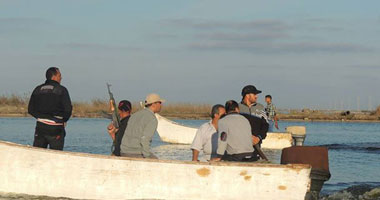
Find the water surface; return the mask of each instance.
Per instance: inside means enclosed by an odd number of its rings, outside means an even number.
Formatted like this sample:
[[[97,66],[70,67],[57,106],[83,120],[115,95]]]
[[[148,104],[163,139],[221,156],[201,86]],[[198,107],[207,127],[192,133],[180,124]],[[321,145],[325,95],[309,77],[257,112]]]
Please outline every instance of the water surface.
[[[279,121],[280,131],[285,131],[284,128],[288,126],[305,126],[307,130],[307,134],[305,145],[321,146],[325,146],[329,148],[329,157],[330,171],[332,175],[331,179],[323,186],[322,194],[328,194],[354,185],[367,184],[376,186],[380,186],[380,123],[328,122],[287,122]],[[67,132],[64,151],[82,152],[109,155],[111,150],[111,140],[106,130],[109,120],[105,119],[82,119],[76,118],[70,120],[67,127]],[[27,145],[32,145],[35,122],[34,118],[0,118],[0,140],[4,140]],[[161,141],[156,133],[152,143],[153,151],[160,159],[191,160],[191,151],[189,145],[172,145]],[[199,126],[207,120],[176,120],[177,122],[195,127]],[[265,151],[273,162],[280,163],[280,151]]]

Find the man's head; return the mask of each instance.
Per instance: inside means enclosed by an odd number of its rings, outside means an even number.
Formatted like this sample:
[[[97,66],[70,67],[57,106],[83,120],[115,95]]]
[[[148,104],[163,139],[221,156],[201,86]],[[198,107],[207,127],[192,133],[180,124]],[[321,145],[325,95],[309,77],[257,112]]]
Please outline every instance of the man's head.
[[[231,113],[235,112],[239,113],[240,112],[238,103],[237,102],[233,100],[230,100],[226,102],[225,105],[225,109],[227,113]]]
[[[61,82],[62,78],[60,71],[57,67],[50,67],[46,72],[46,79],[49,80],[53,80],[58,82],[59,83]]]
[[[217,104],[213,106],[211,112],[211,118],[214,120],[219,120],[226,112],[226,111],[223,105]]]
[[[269,104],[272,102],[272,98],[271,95],[266,95],[265,98],[266,103]]]
[[[258,102],[257,101],[258,96],[256,96],[262,92],[262,91],[256,89],[256,87],[252,85],[247,85],[242,89],[242,93],[243,102],[247,104],[248,105]]]
[[[123,100],[119,102],[118,108],[120,117],[125,118],[123,117],[129,116],[132,110],[132,106],[130,101],[126,100]]]
[[[150,109],[155,113],[157,113],[161,111],[162,103],[166,102],[165,101],[164,99],[161,99],[159,95],[154,93],[147,95],[145,102],[145,107],[149,108]]]

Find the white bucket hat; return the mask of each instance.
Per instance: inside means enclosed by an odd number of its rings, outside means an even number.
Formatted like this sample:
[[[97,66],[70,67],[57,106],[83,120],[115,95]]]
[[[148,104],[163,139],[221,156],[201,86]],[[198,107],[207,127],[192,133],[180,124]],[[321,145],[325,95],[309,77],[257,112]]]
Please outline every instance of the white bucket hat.
[[[166,100],[162,99],[161,98],[158,94],[152,93],[150,94],[148,94],[145,101],[145,105],[148,105],[153,103],[158,102],[164,103],[165,101]]]

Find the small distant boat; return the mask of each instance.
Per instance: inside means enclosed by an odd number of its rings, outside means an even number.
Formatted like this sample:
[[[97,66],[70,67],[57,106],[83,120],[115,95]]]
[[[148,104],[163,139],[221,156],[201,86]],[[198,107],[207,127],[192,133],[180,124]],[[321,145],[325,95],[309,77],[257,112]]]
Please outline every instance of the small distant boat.
[[[148,159],[130,158],[50,150],[0,141],[0,192],[44,196],[73,198],[80,199],[224,199],[262,199],[303,200],[310,189],[311,182],[310,178],[311,166],[307,164],[289,164],[285,165],[275,164],[220,162],[204,163],[185,161],[152,160]]]
[[[157,131],[162,141],[170,143],[179,144],[191,144],[196,134],[197,128],[190,127],[179,124],[160,115],[156,114],[158,120],[158,124]],[[293,138],[291,133],[287,132],[283,133],[279,133],[269,132],[267,135],[266,139],[263,140],[261,147],[267,149],[282,149],[293,145]]]

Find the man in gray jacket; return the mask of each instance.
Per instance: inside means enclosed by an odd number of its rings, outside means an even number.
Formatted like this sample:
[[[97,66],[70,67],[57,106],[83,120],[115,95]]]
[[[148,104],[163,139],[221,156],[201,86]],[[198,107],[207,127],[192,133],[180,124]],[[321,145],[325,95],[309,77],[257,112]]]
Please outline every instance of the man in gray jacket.
[[[235,101],[231,100],[226,102],[225,107],[227,114],[224,118],[220,119],[218,123],[218,146],[217,153],[218,157],[211,160],[214,161],[218,161],[223,160],[227,161],[248,162],[256,161],[257,157],[253,157],[254,148],[253,147],[253,138],[251,134],[251,127],[249,121],[243,116],[239,114],[239,104]]]
[[[243,88],[241,93],[242,97],[242,101],[239,105],[240,113],[247,113],[245,114],[253,115],[260,118],[264,118],[267,122],[268,121],[264,106],[261,104],[257,102],[258,94],[260,94],[262,91],[256,89],[256,87],[252,85],[248,85]]]
[[[127,157],[148,158],[152,158],[157,159],[157,157],[150,152],[150,147],[153,136],[157,128],[158,122],[154,114],[160,112],[162,104],[165,100],[161,99],[158,94],[150,94],[146,97],[145,104],[145,108],[133,114],[130,118],[122,140],[120,148],[121,156]]]

